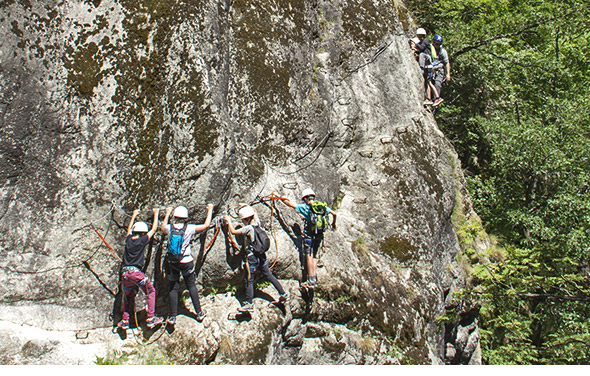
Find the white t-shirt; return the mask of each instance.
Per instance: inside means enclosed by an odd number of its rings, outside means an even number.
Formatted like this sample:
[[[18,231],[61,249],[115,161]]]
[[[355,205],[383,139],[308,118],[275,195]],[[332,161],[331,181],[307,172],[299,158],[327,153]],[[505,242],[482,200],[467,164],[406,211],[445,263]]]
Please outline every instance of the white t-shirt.
[[[182,249],[183,257],[180,263],[188,263],[194,260],[191,253],[191,248],[190,243],[193,236],[196,232],[197,225],[191,224],[187,224],[183,239]],[[181,229],[185,226],[182,222],[173,224],[174,228]],[[167,224],[165,233],[168,234],[170,233],[172,224]]]

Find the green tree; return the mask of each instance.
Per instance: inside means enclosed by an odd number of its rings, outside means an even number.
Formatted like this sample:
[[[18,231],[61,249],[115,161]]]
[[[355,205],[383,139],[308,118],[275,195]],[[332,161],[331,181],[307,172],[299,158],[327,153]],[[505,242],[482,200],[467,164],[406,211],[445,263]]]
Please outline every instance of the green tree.
[[[590,360],[590,341],[587,320],[590,297],[587,273],[590,244],[590,71],[588,62],[590,57],[590,4],[581,0],[545,1],[442,0],[438,1],[413,0],[411,5],[419,25],[443,37],[451,62],[453,79],[443,90],[445,101],[437,115],[438,124],[455,145],[466,170],[468,185],[476,210],[482,218],[487,231],[498,237],[505,254],[504,260],[476,265],[475,275],[481,283],[483,302],[480,325],[484,360],[491,364],[587,364]]]

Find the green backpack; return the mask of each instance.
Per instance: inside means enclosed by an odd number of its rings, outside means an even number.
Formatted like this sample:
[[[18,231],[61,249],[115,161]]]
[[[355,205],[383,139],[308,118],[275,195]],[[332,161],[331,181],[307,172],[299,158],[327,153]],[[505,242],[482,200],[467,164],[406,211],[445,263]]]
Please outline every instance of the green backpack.
[[[315,200],[310,202],[311,214],[311,220],[310,227],[312,231],[317,234],[322,232],[329,227],[327,216],[328,216],[328,208],[327,203],[319,200]]]

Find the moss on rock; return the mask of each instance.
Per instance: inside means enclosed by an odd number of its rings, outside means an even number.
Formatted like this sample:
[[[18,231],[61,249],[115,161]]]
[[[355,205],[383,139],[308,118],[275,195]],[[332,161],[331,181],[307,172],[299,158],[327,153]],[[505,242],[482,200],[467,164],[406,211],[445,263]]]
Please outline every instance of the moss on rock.
[[[413,253],[416,251],[416,247],[411,244],[409,240],[405,239],[400,239],[397,235],[392,235],[380,244],[380,251],[385,254],[402,262],[409,261],[417,256]]]

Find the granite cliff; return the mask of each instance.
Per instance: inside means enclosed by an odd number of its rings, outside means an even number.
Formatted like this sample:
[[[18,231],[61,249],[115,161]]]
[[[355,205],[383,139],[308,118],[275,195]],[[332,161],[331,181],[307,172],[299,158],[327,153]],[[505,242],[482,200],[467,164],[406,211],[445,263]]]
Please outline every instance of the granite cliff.
[[[0,3],[0,339],[1,364],[85,364],[108,361],[243,364],[451,364],[480,363],[476,307],[465,307],[453,300],[453,292],[465,286],[467,274],[457,255],[462,253],[456,230],[475,218],[462,182],[461,168],[453,148],[438,128],[433,116],[422,108],[421,75],[406,42],[416,27],[401,1],[262,0],[258,1],[6,0]],[[301,272],[297,244],[298,219],[285,205],[260,202],[255,206],[274,242],[269,253],[274,272],[291,294],[285,310],[268,303],[277,292],[261,283],[252,320],[230,321],[226,317],[239,306],[241,271],[222,235],[206,249],[214,234],[213,228],[194,242],[200,296],[207,317],[202,324],[192,319],[190,299],[182,299],[187,308],[173,332],[135,330],[127,336],[111,331],[120,316],[119,259],[130,211],[141,208],[140,220],[151,221],[151,207],[188,206],[193,223],[203,223],[206,203],[216,204],[215,217],[234,213],[239,202],[253,202],[275,189],[295,202],[306,187],[311,187],[338,212],[338,230],[327,233],[319,274],[320,285],[312,300],[299,291]],[[167,290],[160,271],[163,238],[158,233],[151,248],[148,272],[158,291],[157,314],[167,315]],[[138,297],[138,318],[145,318],[142,293]],[[114,255],[98,237],[100,233],[114,250]],[[451,306],[458,315],[450,320],[446,314]]]

